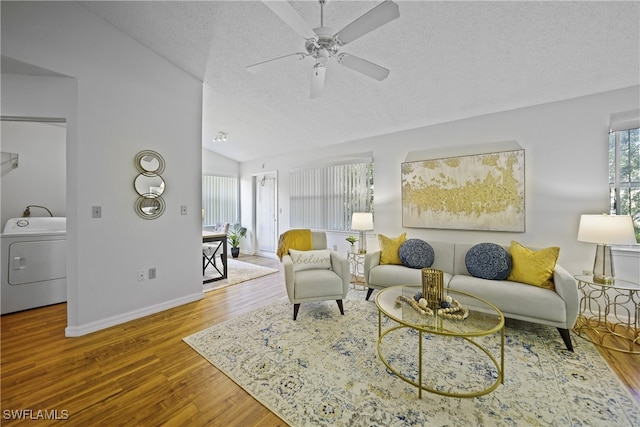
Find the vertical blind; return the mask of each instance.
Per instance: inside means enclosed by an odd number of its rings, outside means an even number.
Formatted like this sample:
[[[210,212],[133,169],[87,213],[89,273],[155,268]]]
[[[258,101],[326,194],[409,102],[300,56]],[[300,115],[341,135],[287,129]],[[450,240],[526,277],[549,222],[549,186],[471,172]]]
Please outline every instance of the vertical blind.
[[[351,217],[353,212],[371,212],[373,189],[373,165],[371,161],[354,163],[338,164],[301,169],[290,172],[290,192],[291,226],[295,228],[306,228],[330,230],[349,230],[351,226]]]
[[[233,224],[238,221],[238,181],[236,177],[230,177],[210,175],[202,175],[202,207],[204,211],[203,225],[212,225],[220,222]]]

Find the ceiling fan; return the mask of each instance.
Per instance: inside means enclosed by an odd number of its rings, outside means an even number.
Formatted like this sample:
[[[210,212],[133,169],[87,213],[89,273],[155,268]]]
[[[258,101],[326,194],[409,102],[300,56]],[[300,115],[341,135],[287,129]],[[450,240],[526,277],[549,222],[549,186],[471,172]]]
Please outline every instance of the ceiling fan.
[[[322,93],[325,79],[326,65],[331,58],[336,58],[340,64],[380,81],[385,79],[389,75],[389,70],[376,64],[347,53],[343,53],[339,51],[341,47],[393,20],[400,16],[398,5],[390,0],[386,0],[349,24],[341,30],[335,33],[331,28],[324,26],[323,11],[326,0],[319,0],[321,11],[320,27],[311,29],[288,1],[264,1],[265,5],[271,9],[275,14],[305,39],[305,51],[290,54],[248,66],[247,71],[256,72],[274,61],[295,56],[304,59],[309,56],[315,60],[315,64],[312,69],[312,75],[310,97],[315,98],[320,97]]]

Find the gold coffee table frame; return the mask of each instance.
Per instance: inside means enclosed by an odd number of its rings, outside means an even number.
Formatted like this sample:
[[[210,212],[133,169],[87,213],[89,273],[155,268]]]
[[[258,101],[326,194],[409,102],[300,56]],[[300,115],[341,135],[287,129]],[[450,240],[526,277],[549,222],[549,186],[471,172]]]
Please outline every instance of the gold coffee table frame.
[[[444,318],[435,314],[431,318],[430,324],[418,324],[415,320],[421,318],[419,314],[408,314],[414,309],[405,304],[399,308],[395,303],[395,299],[401,295],[411,297],[422,290],[419,285],[401,285],[386,288],[378,293],[375,300],[378,311],[378,335],[377,348],[379,357],[389,370],[402,380],[418,388],[418,397],[422,398],[422,390],[450,397],[476,397],[488,394],[504,383],[504,345],[505,341],[504,326],[504,317],[502,313],[497,307],[485,300],[465,292],[449,289],[445,291],[447,295],[459,300],[466,307],[470,309],[469,317],[464,320],[456,320]],[[497,370],[497,378],[495,382],[484,389],[476,392],[464,393],[454,393],[430,388],[423,384],[423,355],[422,346],[424,333],[445,336],[462,338],[472,344],[483,352]],[[409,328],[418,331],[418,381],[414,381],[401,373],[388,362],[381,350],[382,341],[387,334],[402,328]],[[490,335],[500,332],[500,361],[485,347],[476,342],[471,338]],[[496,317],[486,325],[478,325],[474,318],[479,315]],[[382,315],[398,323],[386,330],[382,330]],[[470,303],[475,303],[476,307],[482,307],[476,311]],[[403,316],[403,310],[407,310],[407,314]]]

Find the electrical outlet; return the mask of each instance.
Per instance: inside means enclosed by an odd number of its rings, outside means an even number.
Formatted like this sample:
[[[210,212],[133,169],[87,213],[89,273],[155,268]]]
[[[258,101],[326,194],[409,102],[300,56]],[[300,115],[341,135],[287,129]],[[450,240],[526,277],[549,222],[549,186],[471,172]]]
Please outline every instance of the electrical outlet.
[[[156,278],[156,268],[149,268],[148,271],[148,279],[151,280]]]
[[[333,251],[337,251],[337,246],[335,243],[333,246]]]
[[[181,215],[187,215],[187,207],[186,205],[182,205],[181,208]]]
[[[139,270],[138,273],[138,281],[144,281],[146,278],[146,274],[145,270]]]

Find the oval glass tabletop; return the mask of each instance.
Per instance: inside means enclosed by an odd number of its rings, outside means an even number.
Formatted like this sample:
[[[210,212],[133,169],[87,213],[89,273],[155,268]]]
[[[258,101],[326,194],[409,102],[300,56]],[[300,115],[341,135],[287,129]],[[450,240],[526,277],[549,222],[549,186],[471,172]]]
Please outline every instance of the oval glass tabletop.
[[[404,299],[411,299],[422,290],[421,285],[402,285],[389,287],[379,292],[376,297],[376,305],[383,314],[401,324],[423,331],[442,335],[465,336],[469,337],[476,336],[482,336],[494,333],[502,329],[504,325],[504,317],[498,308],[489,302],[465,292],[445,288],[445,294],[452,297],[454,301],[458,301],[463,309],[468,309],[468,316],[460,320],[455,313],[440,315],[437,310],[432,310],[432,314],[428,315],[420,313]]]

